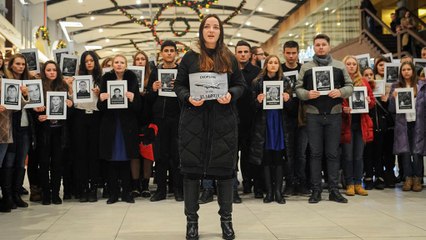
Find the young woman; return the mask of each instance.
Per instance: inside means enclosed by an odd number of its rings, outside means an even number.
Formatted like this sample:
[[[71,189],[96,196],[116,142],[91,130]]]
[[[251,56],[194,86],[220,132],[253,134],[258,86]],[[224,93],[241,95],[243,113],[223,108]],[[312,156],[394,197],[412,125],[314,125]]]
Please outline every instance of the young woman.
[[[130,203],[134,203],[134,199],[130,194],[130,160],[135,159],[139,157],[138,145],[139,141],[138,136],[138,119],[137,115],[140,110],[140,95],[137,80],[137,76],[131,71],[127,69],[127,59],[122,55],[116,55],[113,59],[113,70],[104,74],[102,77],[100,88],[100,96],[97,105],[98,109],[102,112],[100,123],[99,147],[101,159],[105,159],[108,163],[108,183],[110,194],[107,204],[112,204],[118,201],[119,187],[119,178],[121,179],[122,191],[121,200]],[[121,81],[127,79],[127,92],[124,93],[124,97],[128,98],[128,109],[108,109],[107,104],[107,99],[111,97],[107,90],[107,82],[112,81]]]
[[[353,196],[356,194],[364,196],[368,195],[368,192],[362,187],[363,169],[363,154],[365,143],[373,141],[373,124],[371,119],[367,113],[357,114],[351,114],[351,109],[349,105],[348,99],[344,99],[342,106],[343,110],[342,117],[342,132],[341,141],[342,145],[343,165],[344,174],[346,182],[346,195]],[[362,77],[359,68],[358,60],[352,56],[347,56],[342,60],[353,82],[354,87],[365,86],[367,89],[367,96],[362,100],[367,102],[369,110],[375,106],[375,99],[367,79]]]
[[[425,81],[417,82],[417,77],[415,73],[415,66],[410,62],[403,62],[400,67],[399,80],[398,82],[392,85],[389,101],[389,111],[396,113],[396,104],[395,100],[398,90],[404,88],[413,88],[414,90],[415,103],[415,113],[396,114],[395,121],[394,148],[394,153],[401,157],[404,168],[404,173],[405,181],[403,187],[403,191],[409,191],[411,190],[417,192],[422,191],[422,185],[421,180],[423,177],[423,159],[422,155],[424,154],[425,111],[424,107],[426,103]]]
[[[282,195],[283,177],[283,166],[285,154],[286,142],[286,134],[289,132],[285,124],[288,108],[292,106],[287,104],[290,98],[291,91],[291,87],[287,86],[285,92],[269,93],[274,95],[278,98],[282,98],[285,104],[283,110],[279,109],[269,110],[263,110],[263,102],[267,93],[263,93],[263,81],[283,81],[283,73],[278,55],[271,55],[266,58],[264,67],[259,75],[253,82],[252,90],[253,91],[255,111],[254,126],[252,134],[250,160],[252,162],[261,163],[263,167],[266,195],[263,200],[264,203],[269,203],[275,200],[278,204],[284,204],[285,200]]]
[[[181,171],[184,175],[184,203],[187,220],[186,239],[199,239],[198,230],[198,203],[200,180],[204,177],[217,179],[218,203],[220,208],[219,213],[221,221],[222,235],[223,239],[235,239],[235,234],[232,226],[233,176],[235,171],[237,155],[237,141],[238,137],[236,101],[242,94],[244,90],[244,80],[235,58],[224,43],[224,32],[222,23],[217,15],[207,15],[202,21],[199,28],[199,39],[196,45],[184,55],[180,65],[174,89],[181,104],[181,118],[179,124],[180,135],[179,140],[179,147],[181,163]],[[197,100],[190,96],[189,74],[200,72],[227,73],[228,91],[226,95],[215,100]]]
[[[61,204],[62,200],[59,195],[63,166],[64,150],[66,146],[68,137],[66,122],[66,120],[47,120],[46,107],[43,107],[34,109],[35,111],[37,122],[37,151],[40,162],[40,174],[42,190],[42,205]],[[63,79],[63,76],[57,63],[53,61],[48,61],[41,67],[41,75],[43,86],[44,97],[46,98],[47,91],[67,92],[69,96],[70,94],[68,86]],[[66,103],[68,109],[72,107],[74,103],[67,98]]]
[[[112,66],[112,58],[110,57],[105,58],[102,62],[101,66],[102,70],[104,68],[111,68]]]
[[[100,66],[98,57],[96,53],[92,51],[84,51],[81,56],[78,74],[81,75],[91,75],[93,79],[93,88],[87,90],[93,92],[93,101],[86,103],[77,103],[74,105],[74,109],[71,128],[73,133],[73,143],[75,156],[77,184],[80,188],[80,202],[97,202],[97,186],[99,182],[100,172],[100,163],[98,155],[99,151],[98,148],[100,113],[97,107],[97,103],[99,94],[99,88],[102,75],[102,70]]]
[[[387,61],[387,59],[381,56],[375,59],[374,69],[375,77],[376,80],[383,80],[384,78],[384,73],[385,69],[384,65]]]

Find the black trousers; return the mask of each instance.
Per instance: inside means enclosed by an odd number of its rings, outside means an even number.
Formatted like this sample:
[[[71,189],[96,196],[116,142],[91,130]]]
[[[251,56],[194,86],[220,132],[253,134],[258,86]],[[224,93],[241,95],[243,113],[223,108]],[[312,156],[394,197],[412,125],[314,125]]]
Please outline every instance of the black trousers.
[[[28,176],[28,180],[30,185],[40,186],[39,166],[40,166],[39,156],[37,154],[36,150],[32,147],[30,147],[28,154],[27,172]]]
[[[88,186],[90,181],[91,186],[97,185],[100,181],[100,161],[98,155],[100,114],[97,110],[90,114],[86,114],[84,110],[76,109],[72,128],[73,136],[74,161],[75,173],[75,178],[79,186]]]
[[[166,193],[167,185],[167,172],[169,169],[169,173],[172,177],[173,184],[174,188],[178,189],[182,189],[183,183],[183,177],[181,173],[179,168],[180,162],[178,152],[178,125],[179,123],[177,118],[166,118],[162,119],[155,119],[154,121],[158,127],[158,132],[156,140],[154,145],[155,153],[155,175],[157,186],[157,191]]]
[[[375,131],[374,134],[374,138],[373,142],[367,143],[364,152],[364,162],[365,178],[372,178],[374,175],[376,178],[383,177],[384,167],[383,163],[384,157],[385,132],[379,131],[381,132]]]
[[[118,197],[120,190],[119,180],[121,180],[122,196],[127,196],[130,192],[131,184],[130,161],[107,161],[108,169],[108,185],[110,192],[111,196],[116,197]]]

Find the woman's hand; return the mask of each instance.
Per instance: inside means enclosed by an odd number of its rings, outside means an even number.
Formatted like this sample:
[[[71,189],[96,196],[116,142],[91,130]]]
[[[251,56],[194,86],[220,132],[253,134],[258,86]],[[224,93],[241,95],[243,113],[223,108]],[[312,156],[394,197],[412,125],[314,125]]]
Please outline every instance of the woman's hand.
[[[311,90],[308,92],[308,98],[311,99],[315,99],[319,97],[320,96],[320,92],[319,91]]]
[[[152,88],[154,92],[158,92],[156,91],[161,88],[161,81],[158,80],[154,82]]]
[[[42,107],[36,107],[32,109],[36,112],[41,112],[45,111],[46,107],[44,106],[40,106]]]
[[[290,99],[290,95],[288,93],[284,92],[283,94],[282,92],[282,96],[285,103],[286,102]]]
[[[38,118],[39,122],[43,122],[47,120],[47,115],[39,115]]]
[[[335,89],[331,90],[329,94],[327,95],[332,98],[336,98],[341,97],[341,93],[339,89]]]
[[[100,96],[100,100],[103,101],[104,101],[109,98],[109,94],[107,93],[101,93]]]
[[[350,114],[352,109],[349,107],[343,107],[343,112],[347,114]]]
[[[385,95],[381,95],[381,101],[385,102],[389,101],[388,100],[389,95],[387,94],[383,94]]]
[[[6,107],[2,105],[0,105],[0,112],[2,112],[6,111]]]
[[[67,99],[66,102],[67,107],[69,107],[69,108],[73,106],[73,102],[69,99]]]
[[[97,96],[99,96],[100,90],[98,87],[93,88],[91,89],[93,93]]]
[[[74,77],[71,77],[67,76],[63,78],[65,79],[64,80],[68,86],[68,93],[72,95],[73,91],[72,85],[73,86]]]
[[[257,101],[260,103],[262,103],[264,99],[264,96],[266,96],[262,93],[257,96]]]
[[[218,98],[217,101],[221,104],[229,104],[231,100],[232,96],[228,91],[225,96]]]
[[[366,100],[368,104],[370,104],[371,100],[369,96],[366,96]]]
[[[28,90],[27,86],[22,85],[21,87],[20,85],[21,93],[22,91],[22,96],[27,97],[28,95]]]
[[[132,92],[126,92],[126,94],[125,94],[127,98],[128,98],[130,102],[133,102],[134,98],[134,93]]]
[[[191,97],[190,96],[188,100],[193,106],[197,107],[202,106],[205,100],[203,99],[199,100],[195,100]]]

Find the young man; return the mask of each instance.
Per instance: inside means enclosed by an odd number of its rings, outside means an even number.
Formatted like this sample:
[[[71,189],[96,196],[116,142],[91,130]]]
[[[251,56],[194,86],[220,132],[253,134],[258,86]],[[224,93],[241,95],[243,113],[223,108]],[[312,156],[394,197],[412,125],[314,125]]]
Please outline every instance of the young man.
[[[298,194],[303,195],[309,194],[309,190],[307,188],[307,184],[305,171],[306,165],[306,152],[308,144],[308,139],[306,131],[302,102],[297,97],[293,97],[291,100],[295,105],[295,111],[288,114],[288,121],[285,122],[290,125],[286,128],[290,130],[289,135],[291,139],[288,140],[287,157],[287,163],[286,183],[284,193],[287,196]],[[286,41],[283,46],[283,54],[286,62],[282,64],[283,72],[300,71],[302,64],[298,63],[299,46],[297,42],[293,41]],[[292,83],[290,78],[285,78],[289,85],[293,86],[297,83],[293,82]],[[297,122],[299,118],[301,121]]]
[[[257,66],[257,67],[261,68],[261,61],[266,59],[266,56],[264,51],[261,47],[255,46],[251,48],[251,63],[253,66]]]
[[[353,93],[353,84],[344,64],[333,59],[330,54],[330,38],[324,34],[319,34],[315,36],[313,41],[315,54],[312,61],[303,65],[299,74],[296,86],[296,93],[300,100],[304,101],[306,108],[306,123],[311,155],[310,169],[311,173],[312,193],[309,199],[309,203],[318,203],[321,199],[322,188],[321,187],[322,180],[321,175],[321,161],[324,153],[326,158],[328,174],[329,192],[329,200],[344,203],[349,202],[340,193],[338,189],[338,177],[340,165],[340,161],[338,157],[338,151],[340,140],[342,120],[342,102],[343,98],[348,98]],[[320,66],[331,66],[334,79],[334,88],[326,95],[320,95],[320,92],[313,89],[313,68]]]
[[[158,77],[158,69],[177,69],[178,65],[174,62],[177,54],[177,48],[175,42],[167,40],[162,43],[160,54],[164,62],[151,72],[148,85],[148,92],[146,96],[147,104],[152,105],[153,122],[158,126],[158,134],[154,146],[156,163],[155,174],[157,185],[157,190],[150,200],[154,202],[166,199],[167,187],[167,170],[173,182],[175,201],[183,201],[183,179],[179,169],[178,142],[178,127],[180,112],[180,107],[176,97],[166,97],[158,95],[158,90],[162,88],[162,84]],[[173,191],[169,188],[169,192]]]

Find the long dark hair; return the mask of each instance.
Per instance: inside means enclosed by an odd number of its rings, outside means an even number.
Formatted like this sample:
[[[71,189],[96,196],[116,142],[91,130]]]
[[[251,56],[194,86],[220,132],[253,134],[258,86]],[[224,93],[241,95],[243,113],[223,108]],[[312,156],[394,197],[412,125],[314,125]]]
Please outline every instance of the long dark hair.
[[[81,75],[92,75],[95,85],[100,85],[100,81],[102,76],[102,69],[99,62],[99,58],[97,54],[95,52],[91,51],[86,51],[82,53],[80,60],[80,64],[78,74]],[[92,74],[89,74],[85,64],[85,60],[88,55],[89,55],[93,58],[94,62],[94,70],[93,68]]]
[[[25,63],[25,68],[22,74],[20,79],[17,80],[25,80],[30,79],[30,74],[29,74],[27,61],[24,55],[20,54],[21,53],[16,53],[10,58],[7,69],[5,70],[7,70],[5,74],[8,78],[15,79],[14,75],[12,74],[14,73],[12,67],[14,63],[17,58],[21,58],[24,59]]]
[[[398,87],[403,88],[407,86],[407,84],[405,80],[402,75],[402,69],[405,65],[409,65],[411,67],[412,71],[411,82],[411,86],[413,87],[414,91],[414,96],[416,96],[417,92],[417,81],[418,83],[417,75],[416,73],[414,64],[411,62],[404,62],[402,63],[401,64],[399,74]]]
[[[225,46],[224,41],[224,31],[222,22],[216,14],[210,14],[205,16],[201,23],[199,27],[199,41],[198,41],[200,48],[201,53],[200,56],[200,71],[211,71],[219,73],[232,73],[232,68],[231,57],[233,56],[232,52]],[[203,36],[203,30],[207,19],[212,18],[212,17],[217,19],[219,23],[220,30],[220,34],[215,48],[215,52],[211,57],[208,53],[208,49],[205,45],[205,40]]]
[[[68,85],[64,82],[62,73],[59,66],[55,61],[49,60],[42,65],[41,70],[41,80],[42,78],[44,96],[46,96],[46,92],[49,91],[68,91]],[[48,64],[52,64],[55,65],[57,73],[57,78],[52,81],[50,81],[47,77],[45,71]]]
[[[148,83],[150,74],[151,72],[149,61],[148,55],[143,51],[141,50],[137,52],[136,52],[133,57],[133,64],[135,67],[136,57],[141,54],[146,58],[145,72],[144,81],[144,87],[146,87]]]

